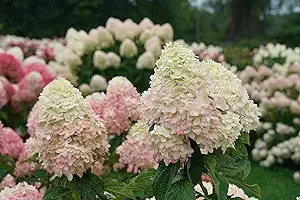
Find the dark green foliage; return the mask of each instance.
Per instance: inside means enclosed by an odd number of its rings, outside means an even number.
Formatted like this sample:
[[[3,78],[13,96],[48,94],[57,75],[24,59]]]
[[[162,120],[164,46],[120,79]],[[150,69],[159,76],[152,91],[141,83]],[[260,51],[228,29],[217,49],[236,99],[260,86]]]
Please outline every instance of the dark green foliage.
[[[136,64],[138,57],[137,55],[133,58],[127,58],[121,57],[121,64],[118,69],[110,68],[103,70],[98,69],[93,66],[93,54],[89,53],[82,57],[83,64],[73,69],[76,75],[77,74],[79,78],[79,85],[82,83],[89,83],[91,79],[94,74],[98,74],[104,76],[107,80],[107,81],[111,80],[114,76],[123,76],[130,80],[133,85],[137,88],[140,93],[148,89],[149,85],[150,78],[149,78],[152,73],[153,75],[153,70],[139,69],[136,68]],[[103,50],[107,53],[110,52],[114,52],[118,54],[119,52],[120,43],[116,43],[113,47]],[[137,43],[138,49],[138,55],[142,54],[144,50],[142,44]]]
[[[247,47],[224,47],[223,49],[223,53],[225,57],[226,62],[230,63],[230,64],[238,67],[238,70],[242,70],[243,69],[248,65],[253,65],[252,57],[252,53],[250,49]]]

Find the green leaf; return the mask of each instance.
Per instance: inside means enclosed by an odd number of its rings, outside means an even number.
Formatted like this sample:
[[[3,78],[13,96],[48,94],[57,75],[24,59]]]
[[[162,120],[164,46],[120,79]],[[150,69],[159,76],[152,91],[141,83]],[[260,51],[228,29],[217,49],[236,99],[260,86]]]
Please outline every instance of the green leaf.
[[[179,163],[174,164],[170,164],[167,166],[162,162],[161,162],[157,170],[157,172],[153,180],[153,192],[156,199],[157,200],[165,200],[166,198],[166,194],[170,187],[173,179],[174,179],[179,169]]]
[[[72,193],[72,191],[70,189],[58,186],[59,187],[54,186],[56,187],[51,187],[46,191],[44,195],[43,200],[65,200],[67,195],[73,194]]]
[[[229,182],[236,185],[237,186],[243,189],[247,195],[252,196],[259,198],[261,198],[260,193],[260,188],[257,184],[251,185],[247,184],[241,177],[237,176],[233,177],[228,177]]]
[[[103,199],[107,199],[103,196],[104,194],[104,188],[102,179],[96,175],[93,174],[89,172],[87,172],[82,178],[76,177],[75,178],[75,185],[76,183],[74,190],[75,191],[79,194],[86,200]]]
[[[151,194],[153,193],[152,188],[152,180],[156,172],[156,170],[154,169],[148,169],[141,172],[141,173],[129,181],[128,186],[127,184],[126,188],[131,190],[134,191],[143,191],[149,194]]]
[[[229,182],[217,171],[216,170],[217,163],[215,158],[212,156],[208,156],[206,157],[205,158],[205,165],[207,169],[213,180],[214,184],[215,191],[219,200],[227,200],[227,195],[229,184]]]
[[[49,177],[46,171],[42,169],[38,169],[33,175],[33,177],[35,177],[38,183],[39,182],[43,182],[43,183],[48,181],[49,179]]]
[[[188,178],[184,178],[172,184],[166,195],[166,200],[196,200],[196,192],[195,192],[193,183]]]
[[[104,190],[111,194],[112,195],[116,198],[121,200],[122,199],[126,200],[125,199],[127,198],[135,200],[136,199],[131,189],[126,188],[127,184],[120,182],[114,179],[106,179],[104,182]]]
[[[1,181],[8,173],[13,174],[14,169],[15,165],[15,161],[11,158],[6,155],[0,155],[0,183]]]
[[[250,137],[249,133],[242,132],[240,137],[238,138],[241,139],[242,143],[249,145],[250,145]]]
[[[243,176],[244,178],[248,177],[249,173],[250,175],[251,169],[251,164],[248,160],[247,163],[245,170],[244,168],[244,172]]]
[[[204,161],[203,156],[200,151],[199,147],[196,143],[196,145],[192,145],[194,151],[191,158],[189,159],[188,166],[188,176],[194,185],[196,185],[201,180],[201,176],[205,171]]]
[[[229,175],[234,175],[240,172],[246,167],[247,159],[245,158],[242,159],[238,158],[231,157],[230,155],[225,154],[221,156],[215,158],[216,160],[216,171],[221,172],[224,174]]]

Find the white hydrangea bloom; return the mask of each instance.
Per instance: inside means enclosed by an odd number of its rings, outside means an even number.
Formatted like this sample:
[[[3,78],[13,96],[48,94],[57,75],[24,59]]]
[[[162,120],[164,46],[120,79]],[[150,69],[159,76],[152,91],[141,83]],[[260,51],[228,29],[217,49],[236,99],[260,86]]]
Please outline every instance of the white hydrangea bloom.
[[[139,26],[140,25],[138,25],[133,21],[130,19],[126,19],[124,22],[124,26],[127,27],[128,30],[130,30],[133,37],[134,38],[138,36],[140,34],[141,30]]]
[[[243,127],[243,131],[248,132],[258,126],[259,120],[260,112],[253,100],[249,100],[249,96],[247,92],[245,87],[242,86],[241,80],[238,79],[237,76],[220,64],[213,61],[209,60],[207,61],[201,61],[202,69],[209,73],[211,83],[208,90],[209,96],[213,98],[216,104],[216,107],[221,110],[226,112],[231,111],[237,114],[240,118],[240,122]]]
[[[116,40],[117,40],[121,42],[122,42],[126,39],[132,39],[134,38],[134,34],[132,32],[129,28],[130,27],[128,27],[122,23],[123,24],[119,24],[116,28],[114,35]]]
[[[107,81],[103,76],[96,74],[94,75],[93,75],[90,81],[90,85],[92,90],[95,91],[104,91],[106,89],[107,85]]]
[[[130,39],[126,39],[121,43],[120,48],[120,55],[123,57],[131,58],[137,55],[138,51],[137,47],[134,41]]]
[[[97,33],[97,38],[98,44],[98,48],[103,49],[111,47],[114,43],[114,39],[112,34],[105,28],[101,26],[100,26],[96,29]]]
[[[74,53],[68,49],[66,49],[59,55],[60,57],[61,58],[57,60],[61,60],[63,64],[68,65],[72,67],[77,66],[82,64],[82,61],[80,56]]]
[[[74,39],[78,37],[78,32],[75,28],[71,27],[67,30],[65,38],[67,42],[68,41],[72,39]]]
[[[174,35],[174,31],[172,26],[168,23],[164,24],[160,27],[156,33],[156,35],[164,41],[166,42],[173,41]]]
[[[152,39],[152,42],[150,42],[147,40],[145,46],[145,50],[151,52],[156,59],[160,56],[162,48],[161,49],[161,45],[160,42],[154,41]],[[151,41],[151,39],[149,40]]]
[[[234,143],[240,135],[241,130],[247,132],[258,125],[258,119],[259,111],[256,105],[250,100],[246,91],[242,86],[241,83],[234,74],[221,65],[213,61],[200,62],[190,50],[183,47],[177,43],[169,43],[162,52],[160,59],[156,63],[155,74],[150,77],[150,87],[147,91],[143,93],[140,106],[142,119],[150,126],[154,124],[159,125],[164,130],[164,134],[181,136],[184,140],[193,139],[200,147],[202,152],[212,152],[216,149],[221,148],[224,152],[230,147],[234,147]],[[153,142],[157,145],[163,145],[157,140]],[[163,156],[165,163],[167,158]]]
[[[35,63],[46,64],[45,60],[40,58],[36,56],[30,56],[26,58],[25,58],[23,62],[23,66],[25,66],[25,67],[33,63]]]
[[[96,68],[104,70],[102,69],[106,69],[107,66],[105,65],[106,63],[106,53],[100,50],[96,50],[94,53],[93,58],[93,63]]]
[[[121,60],[120,56],[113,52],[111,52],[107,53],[107,54],[105,66],[108,67],[119,68],[121,63]]]
[[[121,23],[122,25],[122,21],[120,21],[120,20],[116,18],[110,17],[107,21],[105,26],[107,30],[108,30],[113,34],[115,34],[115,32],[117,28]]]
[[[149,18],[145,17],[144,19],[140,21],[139,26],[141,30],[148,29],[148,28],[152,28],[154,25],[154,24]]]
[[[92,93],[92,90],[89,84],[83,83],[84,84],[80,84],[79,89],[81,93],[85,96],[86,96]]]
[[[147,51],[145,52],[141,55],[139,57],[137,61],[136,67],[139,69],[154,69],[155,65],[155,59],[152,53]]]
[[[154,34],[152,30],[150,29],[146,29],[142,31],[140,35],[139,40],[144,43],[144,42],[153,36],[154,36]]]
[[[24,60],[24,55],[22,49],[20,47],[14,46],[16,47],[12,47],[10,48],[5,52],[15,57],[17,60],[22,61]]]

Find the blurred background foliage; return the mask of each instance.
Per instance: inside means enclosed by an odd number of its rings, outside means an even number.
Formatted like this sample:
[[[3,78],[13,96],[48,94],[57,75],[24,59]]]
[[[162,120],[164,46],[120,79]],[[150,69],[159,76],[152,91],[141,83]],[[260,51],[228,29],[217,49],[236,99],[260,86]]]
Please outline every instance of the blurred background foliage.
[[[176,39],[182,38],[189,42],[195,41],[227,46],[248,46],[250,49],[264,43],[274,41],[284,43],[290,46],[295,46],[300,44],[300,0],[46,0],[39,1],[37,0],[0,0],[0,34],[10,34],[38,38],[58,36],[64,36],[67,29],[72,26],[78,29],[89,30],[100,25],[104,25],[107,19],[112,16],[123,20],[130,18],[138,22],[146,16],[150,18],[153,22],[161,24],[167,22],[173,25]]]

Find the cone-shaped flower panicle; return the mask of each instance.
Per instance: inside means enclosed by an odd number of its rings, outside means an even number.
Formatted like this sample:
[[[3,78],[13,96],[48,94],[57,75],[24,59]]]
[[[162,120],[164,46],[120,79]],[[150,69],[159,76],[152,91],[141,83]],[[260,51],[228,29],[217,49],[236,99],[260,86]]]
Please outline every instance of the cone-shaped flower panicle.
[[[47,85],[44,89],[39,98],[38,105],[39,109],[35,131],[34,138],[36,138],[35,146],[40,156],[40,160],[42,167],[50,173],[60,176],[64,175],[71,179],[74,174],[81,176],[97,162],[103,163],[108,151],[109,147],[106,130],[102,121],[94,112],[88,103],[82,96],[79,90],[73,87],[71,83],[61,77]]]
[[[159,60],[156,63],[157,67],[154,74],[150,78],[150,88],[142,94],[141,103],[140,107],[142,120],[150,126],[155,125],[154,129],[150,134],[150,139],[157,147],[159,154],[166,164],[177,162],[177,160],[183,160],[191,155],[191,151],[189,139],[194,140],[199,146],[203,153],[212,152],[216,149],[220,148],[225,152],[227,148],[234,147],[234,143],[240,135],[241,131],[250,132],[248,131],[257,127],[258,121],[259,111],[256,105],[249,98],[245,88],[242,87],[241,82],[235,75],[220,64],[213,61],[205,61],[200,63],[191,50],[189,50],[177,43],[168,43],[162,53]],[[173,147],[173,142],[183,146],[181,148]],[[167,146],[165,142],[175,140]]]
[[[127,78],[123,77],[115,77],[109,81],[106,95],[106,99],[104,103],[104,109],[103,116],[105,125],[109,133],[113,133],[120,134],[128,131],[131,125],[131,121],[138,120],[140,115],[138,108],[140,96],[136,89],[133,85]]]

